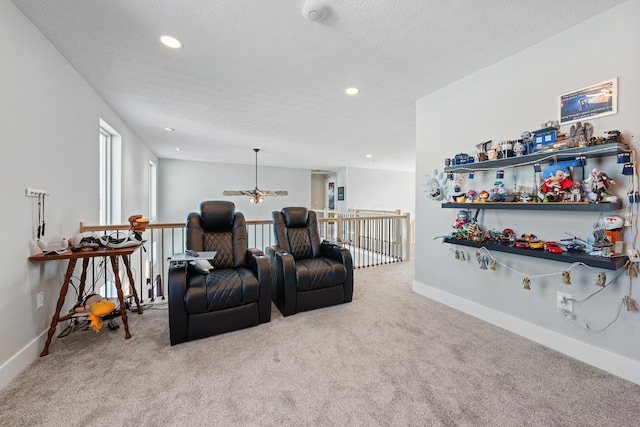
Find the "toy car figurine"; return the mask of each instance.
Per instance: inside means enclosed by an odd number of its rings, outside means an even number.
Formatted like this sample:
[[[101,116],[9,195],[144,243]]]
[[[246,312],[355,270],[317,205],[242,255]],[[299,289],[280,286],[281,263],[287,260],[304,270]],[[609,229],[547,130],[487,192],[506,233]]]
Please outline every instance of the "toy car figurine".
[[[515,242],[515,234],[513,230],[509,228],[505,228],[502,232],[502,234],[500,238],[500,242],[504,244],[511,244]]]
[[[543,249],[544,244],[543,243],[541,240],[537,239],[531,239],[533,240],[529,240],[529,248],[532,249]]]
[[[545,248],[548,252],[558,254],[562,253],[562,250],[560,246],[555,242],[551,241],[547,241],[545,244]]]
[[[529,247],[529,243],[527,240],[518,238],[520,239],[516,239],[515,242],[514,246],[517,248],[528,249]]]

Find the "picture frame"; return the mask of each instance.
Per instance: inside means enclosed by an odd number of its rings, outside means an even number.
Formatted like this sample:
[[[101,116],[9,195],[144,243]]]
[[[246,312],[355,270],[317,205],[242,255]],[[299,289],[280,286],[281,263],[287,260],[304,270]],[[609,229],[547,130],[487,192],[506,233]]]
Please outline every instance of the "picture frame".
[[[558,100],[559,123],[564,124],[615,114],[617,113],[618,81],[618,77],[612,79],[576,90],[560,94]]]
[[[338,187],[338,201],[344,201],[344,187],[342,186],[343,187]]]
[[[335,185],[334,182],[329,182],[328,185],[328,209],[331,210],[335,209],[334,192]]]

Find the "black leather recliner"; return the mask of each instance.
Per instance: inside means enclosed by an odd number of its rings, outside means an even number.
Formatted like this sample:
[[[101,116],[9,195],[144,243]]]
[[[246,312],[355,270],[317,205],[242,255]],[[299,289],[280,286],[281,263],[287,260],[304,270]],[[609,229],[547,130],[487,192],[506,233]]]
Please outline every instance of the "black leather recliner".
[[[244,215],[235,211],[235,204],[227,201],[203,201],[200,206],[200,213],[193,212],[188,215],[186,225],[186,248],[196,251],[216,251],[216,256],[211,262],[214,269],[207,273],[189,263],[171,263],[169,270],[168,288],[169,296],[169,320],[171,345],[253,326],[270,321],[271,312],[270,283],[270,269],[268,257],[260,250],[248,247],[247,233]]]
[[[276,245],[268,246],[265,250],[270,259],[272,279],[272,299],[282,314],[286,316],[305,311],[352,301],[353,289],[353,263],[349,250],[339,246],[320,241],[316,213],[303,207],[287,207],[272,213]]]

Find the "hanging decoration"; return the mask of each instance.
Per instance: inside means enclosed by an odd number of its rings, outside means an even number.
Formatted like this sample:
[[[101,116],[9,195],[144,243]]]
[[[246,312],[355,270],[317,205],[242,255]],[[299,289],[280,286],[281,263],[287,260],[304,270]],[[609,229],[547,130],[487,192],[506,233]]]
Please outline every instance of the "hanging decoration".
[[[623,300],[626,306],[627,311],[632,312],[639,312],[638,307],[636,302],[631,297],[627,296],[626,295],[623,299]]]
[[[563,278],[563,283],[567,285],[571,285],[570,272],[565,270],[565,271],[562,272]]]
[[[423,183],[423,190],[428,198],[435,201],[440,201],[444,199],[447,195],[447,179],[442,172],[438,174],[437,170],[434,170],[432,175],[425,175]]]

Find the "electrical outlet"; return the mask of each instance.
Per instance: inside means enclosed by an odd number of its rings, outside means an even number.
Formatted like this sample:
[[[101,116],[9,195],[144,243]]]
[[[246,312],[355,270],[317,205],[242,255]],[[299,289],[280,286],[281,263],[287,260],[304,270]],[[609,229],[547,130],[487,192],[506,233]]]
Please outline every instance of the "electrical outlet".
[[[561,292],[557,292],[557,308],[558,308],[567,312],[572,313],[573,311],[573,299],[571,294]]]
[[[43,292],[39,292],[36,296],[36,308],[39,309],[43,307],[44,305],[44,299]]]
[[[46,190],[35,189],[31,188],[26,188],[25,191],[25,196],[28,197],[37,197],[45,195],[47,195],[47,194]]]

